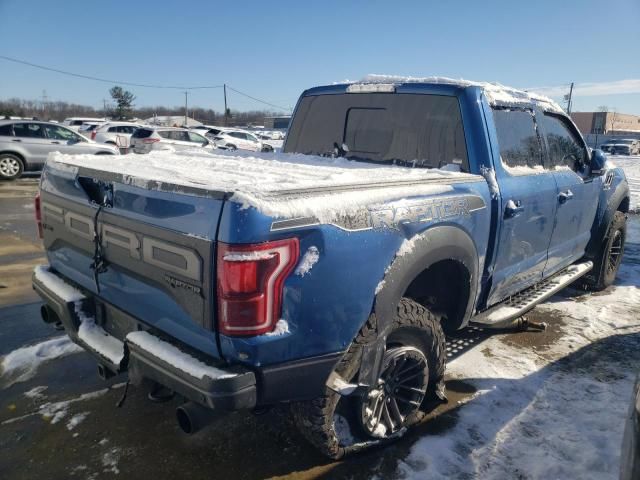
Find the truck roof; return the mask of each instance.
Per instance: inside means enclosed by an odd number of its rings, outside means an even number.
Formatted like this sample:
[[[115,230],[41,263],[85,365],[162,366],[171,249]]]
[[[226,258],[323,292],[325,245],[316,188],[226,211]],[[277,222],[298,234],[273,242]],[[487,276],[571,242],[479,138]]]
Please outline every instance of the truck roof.
[[[342,92],[346,93],[387,92],[410,93],[405,90],[411,90],[414,94],[416,89],[422,87],[426,90],[435,86],[439,87],[448,86],[454,89],[479,88],[483,91],[490,105],[503,106],[537,106],[543,109],[560,113],[564,113],[563,109],[553,100],[545,96],[506,86],[497,83],[481,82],[437,76],[419,77],[371,74],[358,81],[347,81],[342,83],[313,88],[306,91],[303,95],[314,95],[332,92],[335,93]]]

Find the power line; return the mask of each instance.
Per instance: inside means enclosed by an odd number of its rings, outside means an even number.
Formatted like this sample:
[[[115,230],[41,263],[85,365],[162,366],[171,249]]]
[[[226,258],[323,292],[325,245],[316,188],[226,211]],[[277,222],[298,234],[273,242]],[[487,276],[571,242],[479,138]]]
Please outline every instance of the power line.
[[[271,103],[257,98],[240,91],[231,87],[231,86],[227,85],[227,88],[239,94],[251,99],[255,101],[272,107],[277,108],[282,110],[291,111],[291,107],[285,107],[277,105]]]
[[[55,68],[45,66],[1,55],[0,54],[0,59],[29,66],[36,68],[70,76],[96,81],[112,84],[117,84],[147,88],[166,89],[192,90],[199,89],[213,89],[222,88],[222,85],[206,86],[194,86],[190,87],[180,86],[172,86],[149,84],[143,84],[123,81],[106,79],[67,71]]]
[[[179,86],[167,85],[145,84],[123,81],[106,79],[67,71],[30,62],[2,55],[0,55],[0,59],[36,68],[61,74],[105,83],[139,87],[146,88],[187,90],[210,89],[224,88],[224,85],[202,86]],[[291,107],[285,107],[277,105],[242,92],[227,85],[227,88],[239,94],[257,102],[276,108],[287,111],[292,111]]]

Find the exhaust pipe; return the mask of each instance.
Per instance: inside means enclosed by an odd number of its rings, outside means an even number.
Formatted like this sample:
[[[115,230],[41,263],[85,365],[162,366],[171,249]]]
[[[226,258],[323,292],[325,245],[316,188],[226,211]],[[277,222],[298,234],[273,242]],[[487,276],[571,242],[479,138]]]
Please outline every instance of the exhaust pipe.
[[[178,424],[184,433],[189,434],[194,434],[202,429],[212,422],[216,415],[215,411],[192,402],[189,402],[182,405],[176,409],[176,416]]]
[[[98,364],[98,374],[102,380],[107,380],[115,375],[115,373],[110,369],[106,366],[102,364]]]
[[[56,312],[47,305],[42,305],[40,309],[41,317],[44,322],[48,324],[55,323],[59,323],[60,320]]]

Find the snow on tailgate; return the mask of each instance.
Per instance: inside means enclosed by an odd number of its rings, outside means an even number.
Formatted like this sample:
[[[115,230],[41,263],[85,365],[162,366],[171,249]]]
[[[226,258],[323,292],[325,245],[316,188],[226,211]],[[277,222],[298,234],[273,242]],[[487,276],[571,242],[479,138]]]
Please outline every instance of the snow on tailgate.
[[[350,161],[342,158],[336,159],[296,154],[245,154],[220,152],[212,153],[191,151],[187,152],[154,152],[144,155],[105,156],[49,154],[48,168],[64,165],[89,168],[122,175],[126,183],[144,188],[149,181],[163,182],[172,185],[234,193],[232,200],[246,207],[254,207],[266,215],[288,218],[307,216],[314,216],[323,221],[329,221],[372,204],[419,195],[430,195],[452,191],[446,180],[482,180],[482,177],[453,171],[418,169]],[[392,182],[404,182],[399,185]]]

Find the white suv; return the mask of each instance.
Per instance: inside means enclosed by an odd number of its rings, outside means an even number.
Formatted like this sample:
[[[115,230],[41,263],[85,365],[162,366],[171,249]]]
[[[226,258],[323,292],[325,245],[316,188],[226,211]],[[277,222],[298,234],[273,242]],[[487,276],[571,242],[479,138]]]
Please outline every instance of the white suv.
[[[273,147],[269,144],[265,144],[254,135],[250,133],[239,130],[231,130],[227,131],[220,131],[214,138],[214,143],[217,148],[229,150],[235,150],[237,149],[255,151],[273,151]]]
[[[103,143],[115,145],[121,148],[128,148],[130,144],[130,140],[132,135],[141,125],[129,122],[109,122],[96,127],[91,133],[91,139],[99,143]]]
[[[151,152],[153,150],[184,150],[198,148],[212,149],[213,147],[210,141],[203,136],[188,129],[182,128],[144,126],[135,130],[130,139],[130,145],[134,152],[142,154]]]

